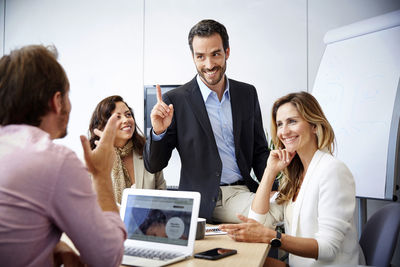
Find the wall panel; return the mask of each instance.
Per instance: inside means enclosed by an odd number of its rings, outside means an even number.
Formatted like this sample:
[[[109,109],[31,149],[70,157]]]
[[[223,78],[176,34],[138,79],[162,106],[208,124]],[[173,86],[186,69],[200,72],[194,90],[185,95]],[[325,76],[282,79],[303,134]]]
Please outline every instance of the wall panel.
[[[143,74],[142,69],[143,63],[142,48],[143,24],[143,1],[120,0],[116,1],[97,0],[83,1],[76,0],[66,1],[40,0],[15,0],[7,1],[6,12],[6,54],[11,49],[30,44],[53,44],[59,49],[59,60],[64,67],[69,78],[71,87],[70,96],[72,104],[72,111],[70,116],[69,133],[67,137],[58,141],[67,145],[77,152],[78,156],[82,156],[79,135],[87,133],[90,116],[96,105],[102,98],[114,94],[121,94],[134,109],[139,120],[139,126],[143,127]]]

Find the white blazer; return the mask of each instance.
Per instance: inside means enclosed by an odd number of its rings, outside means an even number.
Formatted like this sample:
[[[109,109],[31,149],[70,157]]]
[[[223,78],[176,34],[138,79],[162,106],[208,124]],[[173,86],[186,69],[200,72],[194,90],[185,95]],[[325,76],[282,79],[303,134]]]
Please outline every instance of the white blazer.
[[[298,237],[315,238],[318,243],[318,260],[298,256],[290,254],[289,259],[290,266],[323,266],[337,264],[364,264],[364,257],[358,242],[357,232],[355,226],[354,219],[356,202],[355,195],[355,183],[352,175],[346,165],[325,151],[317,150],[315,153],[309,166],[293,208],[293,215],[290,229],[285,227],[286,234]],[[251,211],[249,216],[266,225],[272,228],[278,222],[283,221],[286,227],[289,224],[284,215],[286,211],[286,204],[279,205],[275,202],[275,198],[271,198],[271,203],[269,213],[262,215],[258,215]]]
[[[166,189],[166,182],[163,175],[163,172],[161,171],[153,174],[147,171],[144,166],[143,158],[142,156],[137,154],[138,153],[133,153],[134,174],[135,176],[135,188],[142,189]]]

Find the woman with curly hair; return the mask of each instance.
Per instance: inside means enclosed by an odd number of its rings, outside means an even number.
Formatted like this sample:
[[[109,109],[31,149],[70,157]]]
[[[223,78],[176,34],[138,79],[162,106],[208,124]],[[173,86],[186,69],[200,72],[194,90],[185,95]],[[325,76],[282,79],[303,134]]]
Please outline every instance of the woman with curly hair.
[[[162,171],[152,174],[147,171],[144,167],[142,155],[145,143],[145,138],[136,123],[132,109],[126,103],[121,96],[115,95],[103,99],[97,106],[93,112],[89,127],[89,139],[92,150],[94,149],[108,120],[112,114],[117,113],[120,121],[121,119],[121,126],[117,131],[114,144],[116,156],[111,175],[116,202],[120,204],[123,190],[130,187],[142,189],[166,189],[166,183]]]

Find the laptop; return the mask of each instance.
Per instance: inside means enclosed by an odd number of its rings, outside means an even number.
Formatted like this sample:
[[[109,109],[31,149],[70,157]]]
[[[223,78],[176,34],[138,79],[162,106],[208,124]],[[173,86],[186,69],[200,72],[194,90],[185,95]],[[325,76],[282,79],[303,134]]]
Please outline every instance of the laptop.
[[[122,219],[127,229],[127,239],[124,244],[125,249],[122,264],[134,266],[162,266],[186,259],[193,254],[200,200],[200,193],[196,192],[138,189],[127,188],[123,192],[120,213]]]

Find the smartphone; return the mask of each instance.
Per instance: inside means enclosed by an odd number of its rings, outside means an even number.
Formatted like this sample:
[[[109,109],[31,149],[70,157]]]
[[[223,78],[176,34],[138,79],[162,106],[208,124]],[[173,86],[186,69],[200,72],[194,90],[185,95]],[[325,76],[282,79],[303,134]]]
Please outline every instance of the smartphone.
[[[211,260],[216,260],[221,258],[226,257],[230,255],[233,255],[237,253],[237,250],[231,249],[218,248],[214,248],[203,252],[198,253],[194,255],[195,258],[199,258]]]

